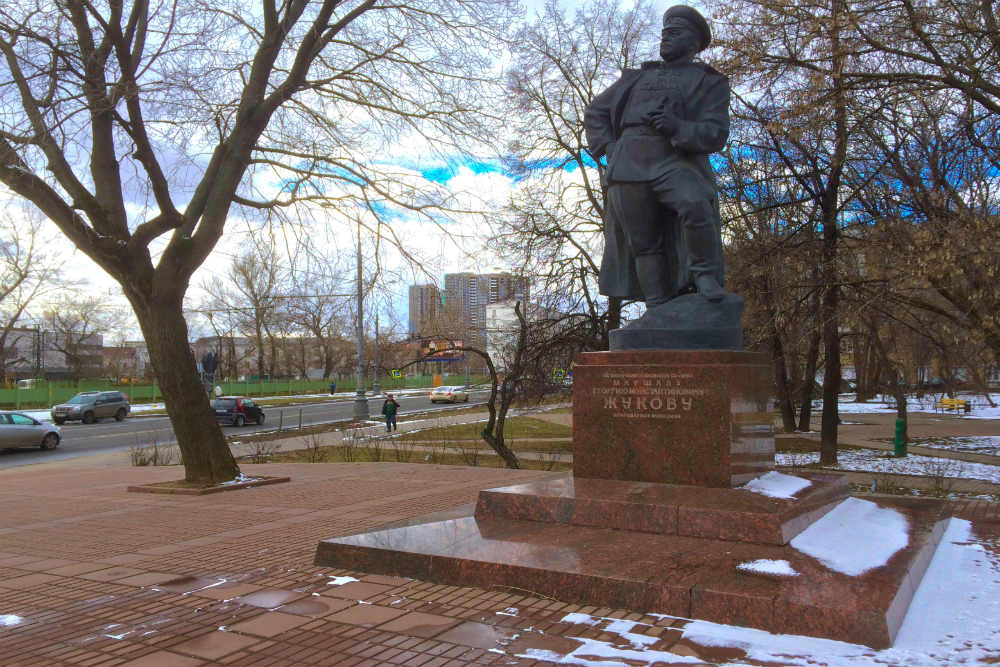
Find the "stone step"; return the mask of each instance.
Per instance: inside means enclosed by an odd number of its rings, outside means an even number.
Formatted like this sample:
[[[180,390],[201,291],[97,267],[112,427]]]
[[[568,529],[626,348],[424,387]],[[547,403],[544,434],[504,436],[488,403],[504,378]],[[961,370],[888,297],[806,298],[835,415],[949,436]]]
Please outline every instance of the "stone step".
[[[878,498],[876,504],[901,513],[908,527],[908,543],[882,565],[855,576],[836,571],[789,545],[761,544],[534,521],[477,518],[471,514],[375,531],[324,540],[318,544],[315,564],[463,586],[513,588],[567,601],[753,627],[777,633],[824,637],[882,648],[890,646],[944,530],[941,501],[912,498]],[[798,576],[783,577],[743,572],[738,565],[761,560],[785,560]],[[859,540],[880,540],[880,534],[858,535]]]
[[[729,489],[613,480],[561,477],[520,485],[480,491],[476,518],[526,520],[637,531],[769,544],[785,544],[849,495],[849,483],[843,476],[821,472],[794,474],[808,482],[808,486],[788,498],[772,497],[744,489]]]

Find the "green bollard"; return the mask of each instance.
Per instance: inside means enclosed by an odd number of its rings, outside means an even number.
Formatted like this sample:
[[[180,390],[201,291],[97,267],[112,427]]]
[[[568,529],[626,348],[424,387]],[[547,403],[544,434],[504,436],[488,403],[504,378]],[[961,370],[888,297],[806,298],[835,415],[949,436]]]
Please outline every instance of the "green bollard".
[[[899,457],[904,457],[907,455],[906,446],[906,441],[904,437],[905,427],[905,422],[902,418],[897,418],[895,423],[894,446],[894,456]]]

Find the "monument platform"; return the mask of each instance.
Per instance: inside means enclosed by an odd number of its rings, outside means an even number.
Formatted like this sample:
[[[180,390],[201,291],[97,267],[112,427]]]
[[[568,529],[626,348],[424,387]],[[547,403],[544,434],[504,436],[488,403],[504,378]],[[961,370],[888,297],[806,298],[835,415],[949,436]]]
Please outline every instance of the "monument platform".
[[[446,518],[426,517],[427,522],[323,540],[318,545],[315,564],[479,588],[515,589],[561,600],[753,627],[775,632],[831,638],[882,648],[890,646],[944,530],[940,502],[918,499],[878,499],[877,505],[899,511],[908,525],[907,545],[893,554],[885,564],[857,576],[840,573],[789,545],[763,544],[536,521],[463,516]],[[762,561],[785,561],[797,576],[779,576],[744,571],[740,566]]]
[[[780,545],[785,544],[849,495],[849,484],[842,475],[800,473],[795,477],[810,483],[790,498],[776,498],[742,489],[727,489],[566,477],[520,485],[480,491],[475,515],[479,519],[501,519],[526,520],[684,536]]]
[[[480,491],[476,509],[467,508],[368,533],[322,540],[317,548],[315,564],[459,585],[527,591],[557,599],[849,641],[880,648],[890,646],[944,529],[939,502],[920,499],[878,499],[856,517],[843,508],[863,502],[850,498],[846,479],[831,473],[785,475],[774,471],[774,442],[768,409],[770,370],[763,355],[733,350],[624,350],[579,354],[574,367],[574,474],[522,485]],[[882,555],[856,570],[834,562],[857,546],[859,553],[889,544]],[[825,552],[809,547],[833,532],[838,536]],[[887,523],[855,528],[868,515]]]

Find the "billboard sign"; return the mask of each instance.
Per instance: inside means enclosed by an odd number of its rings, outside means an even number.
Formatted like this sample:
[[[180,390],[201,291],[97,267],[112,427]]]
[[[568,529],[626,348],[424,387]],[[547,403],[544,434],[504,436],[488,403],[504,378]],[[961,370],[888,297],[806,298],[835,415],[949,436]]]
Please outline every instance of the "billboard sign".
[[[465,355],[463,351],[459,349],[448,349],[451,348],[460,348],[464,345],[462,340],[453,339],[434,338],[420,340],[420,356],[427,361],[444,362],[456,362],[465,361]]]

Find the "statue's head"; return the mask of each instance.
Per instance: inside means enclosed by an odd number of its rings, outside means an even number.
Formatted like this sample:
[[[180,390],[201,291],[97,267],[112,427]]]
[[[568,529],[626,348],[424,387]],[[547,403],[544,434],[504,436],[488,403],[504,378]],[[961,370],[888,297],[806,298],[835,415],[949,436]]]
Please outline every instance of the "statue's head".
[[[711,32],[708,22],[696,9],[685,5],[675,5],[665,12],[663,18],[663,28],[661,34],[660,56],[667,62],[691,56],[708,47],[711,42]]]

